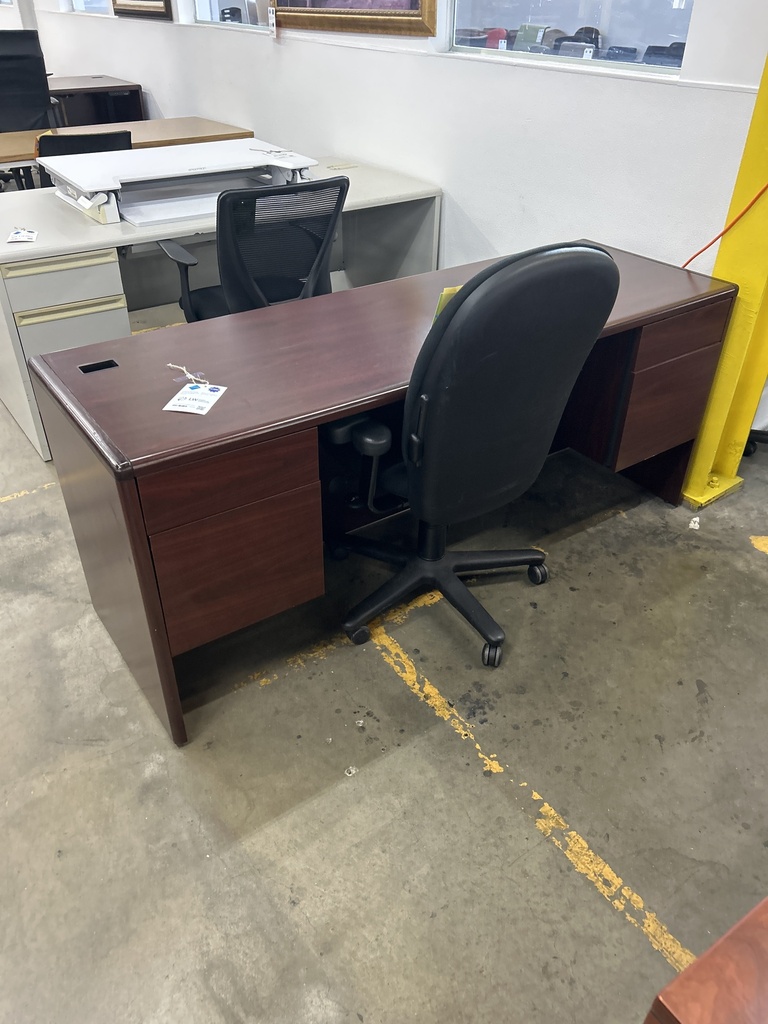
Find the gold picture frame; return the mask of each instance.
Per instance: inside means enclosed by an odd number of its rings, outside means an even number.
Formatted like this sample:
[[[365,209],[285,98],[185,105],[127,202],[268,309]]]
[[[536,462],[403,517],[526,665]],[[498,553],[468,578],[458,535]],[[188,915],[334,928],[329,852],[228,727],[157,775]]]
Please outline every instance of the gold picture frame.
[[[388,35],[433,36],[436,31],[436,0],[347,0],[352,5],[348,7],[331,6],[335,0],[276,0],[277,25],[282,28],[299,28],[323,31],[342,31]]]
[[[112,4],[115,15],[122,17],[150,18],[173,21],[173,14],[170,0],[112,0]]]

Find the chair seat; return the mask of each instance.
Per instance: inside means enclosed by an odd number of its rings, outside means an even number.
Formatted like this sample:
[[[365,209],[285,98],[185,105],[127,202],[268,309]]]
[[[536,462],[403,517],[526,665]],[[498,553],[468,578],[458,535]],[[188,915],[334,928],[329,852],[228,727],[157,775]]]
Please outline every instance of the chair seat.
[[[228,315],[229,311],[224,295],[223,290],[219,285],[191,290],[190,295],[191,303],[197,320],[208,319]]]

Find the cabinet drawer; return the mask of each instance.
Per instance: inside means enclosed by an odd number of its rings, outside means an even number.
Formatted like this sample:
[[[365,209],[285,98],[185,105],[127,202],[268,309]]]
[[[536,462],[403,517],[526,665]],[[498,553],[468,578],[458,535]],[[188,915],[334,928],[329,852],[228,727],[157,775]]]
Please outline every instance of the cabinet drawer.
[[[242,628],[321,595],[324,588],[321,527],[320,487],[318,483],[161,533],[150,540],[171,652],[175,655]]]
[[[306,430],[185,466],[149,474],[139,479],[139,489],[147,533],[151,535],[175,527],[200,520],[209,516],[313,483],[318,480],[318,460],[316,430]]]
[[[722,345],[716,344],[633,375],[628,406],[614,468],[618,471],[696,438],[705,408]]]
[[[0,268],[12,307],[15,312],[73,303],[81,300],[123,293],[117,251],[112,249],[8,264]]]
[[[640,371],[686,354],[718,343],[722,340],[732,305],[733,299],[729,298],[647,326],[642,329],[634,370]]]
[[[97,300],[90,300],[50,310],[37,310],[17,316],[19,334],[25,357],[72,348],[131,335],[130,324],[124,296],[119,295]]]

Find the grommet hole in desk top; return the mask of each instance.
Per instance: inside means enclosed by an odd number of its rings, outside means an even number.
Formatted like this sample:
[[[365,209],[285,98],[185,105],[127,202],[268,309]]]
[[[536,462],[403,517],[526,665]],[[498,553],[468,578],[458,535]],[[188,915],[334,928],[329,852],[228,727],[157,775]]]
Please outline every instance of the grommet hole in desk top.
[[[83,373],[89,373],[114,367],[118,367],[119,364],[113,359],[110,359],[87,364],[82,364],[77,368]]]

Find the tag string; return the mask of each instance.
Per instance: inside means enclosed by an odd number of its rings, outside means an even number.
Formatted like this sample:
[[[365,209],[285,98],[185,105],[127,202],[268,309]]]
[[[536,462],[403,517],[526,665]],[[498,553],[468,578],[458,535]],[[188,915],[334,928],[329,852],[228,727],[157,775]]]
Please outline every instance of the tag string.
[[[191,373],[183,366],[168,363],[166,367],[173,369],[179,370],[186,376],[188,380],[194,383],[209,386],[209,381],[204,376]]]

